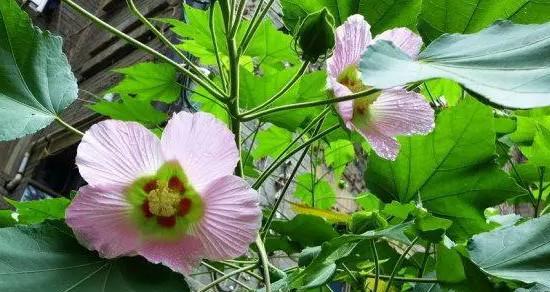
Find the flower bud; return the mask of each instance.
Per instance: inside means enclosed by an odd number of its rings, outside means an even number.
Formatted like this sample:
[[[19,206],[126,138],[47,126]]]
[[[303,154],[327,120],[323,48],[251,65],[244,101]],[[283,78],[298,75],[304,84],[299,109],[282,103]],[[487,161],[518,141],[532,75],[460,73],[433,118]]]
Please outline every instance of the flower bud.
[[[305,61],[314,62],[322,56],[329,54],[335,44],[334,26],[335,22],[334,18],[330,12],[324,7],[322,10],[309,14],[302,23],[299,29],[297,37],[298,44],[302,52],[302,57]]]

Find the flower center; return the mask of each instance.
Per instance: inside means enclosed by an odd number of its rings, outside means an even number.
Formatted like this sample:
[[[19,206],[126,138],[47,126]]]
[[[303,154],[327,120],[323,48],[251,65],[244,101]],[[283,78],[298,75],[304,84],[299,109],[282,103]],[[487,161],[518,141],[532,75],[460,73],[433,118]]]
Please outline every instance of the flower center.
[[[179,204],[182,198],[179,192],[177,192],[167,186],[169,185],[165,183],[161,183],[159,187],[149,192],[150,193],[146,196],[148,202],[150,213],[157,216],[169,217],[175,215],[178,211]]]

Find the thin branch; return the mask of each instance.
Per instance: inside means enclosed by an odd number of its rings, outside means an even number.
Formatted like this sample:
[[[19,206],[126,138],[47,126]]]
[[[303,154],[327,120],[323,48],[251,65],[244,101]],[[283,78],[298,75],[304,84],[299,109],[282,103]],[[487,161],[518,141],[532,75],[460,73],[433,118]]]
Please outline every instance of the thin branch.
[[[271,283],[269,271],[269,261],[265,248],[263,241],[259,234],[258,234],[256,238],[256,243],[258,250],[258,251],[263,268],[262,267],[264,277],[265,291],[267,292],[271,292]]]
[[[234,275],[237,275],[248,270],[254,269],[257,265],[252,265],[250,266],[246,266],[239,269],[223,275],[223,276],[213,281],[201,289],[199,292],[204,292],[224,281],[227,279],[231,279]]]

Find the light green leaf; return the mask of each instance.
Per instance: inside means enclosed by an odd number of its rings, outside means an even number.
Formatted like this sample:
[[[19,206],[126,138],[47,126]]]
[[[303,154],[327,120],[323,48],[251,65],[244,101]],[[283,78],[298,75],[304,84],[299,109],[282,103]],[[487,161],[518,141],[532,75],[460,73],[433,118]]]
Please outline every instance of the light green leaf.
[[[48,222],[37,225],[12,227],[0,229],[0,285],[0,290],[18,292],[39,290],[43,288],[49,291],[103,291],[132,292],[169,291],[180,292],[189,291],[184,277],[160,265],[154,265],[139,257],[122,258],[110,260],[101,258],[78,244],[70,229],[60,222]]]
[[[77,81],[72,72],[66,56],[62,53],[62,39],[33,26],[28,15],[19,8],[19,3],[13,0],[1,0],[0,6],[0,141],[11,140],[33,133],[45,127],[55,120],[58,115],[78,97]]]
[[[529,164],[539,167],[550,167],[550,130],[542,125],[538,125],[532,146],[528,147],[521,147],[522,152],[527,156]]]
[[[444,99],[444,100],[448,106],[455,106],[463,96],[463,90],[461,86],[457,83],[451,80],[443,79],[433,79],[425,82],[423,86],[421,86],[421,92],[424,97],[428,99],[428,101],[432,101],[431,98],[435,101],[439,99]]]
[[[422,3],[422,9],[419,19],[418,28],[425,42],[430,42],[445,33],[474,33],[494,23],[495,21],[508,19],[516,23],[530,24],[533,23],[543,23],[550,20],[550,1],[546,0],[457,0],[450,1],[444,0],[424,0]]]
[[[363,193],[365,194],[358,195],[356,198],[356,202],[366,211],[376,211],[380,209],[383,204],[376,196],[370,193]]]
[[[41,200],[21,202],[12,200],[7,198],[4,198],[10,205],[16,208],[16,216],[18,224],[30,225],[33,224],[40,223],[46,220],[50,220],[65,219],[65,211],[70,203],[70,199],[62,198],[45,199]]]
[[[363,14],[368,22],[371,26],[371,31],[373,35],[377,35],[389,29],[400,27],[407,27],[415,31],[416,29],[417,18],[420,12],[422,0],[360,0],[359,9],[360,14]]]
[[[468,249],[471,260],[480,267],[481,270],[490,275],[501,278],[521,281],[527,283],[538,283],[546,286],[550,286],[550,270],[546,268],[550,265],[550,240],[548,237],[548,231],[550,228],[550,216],[545,216],[530,220],[522,224],[515,226],[504,227],[493,231],[476,235],[468,242]]]
[[[281,235],[290,237],[289,238],[293,241],[300,243],[303,247],[320,245],[334,238],[338,235],[330,223],[320,217],[300,214],[289,221],[285,221],[279,220],[273,221],[271,229]]]
[[[351,15],[357,13],[361,0],[337,1],[339,0],[311,0],[307,1],[293,0],[281,0],[281,4],[283,12],[283,19],[287,27],[292,31],[296,28],[307,15],[325,8],[332,14],[335,19],[335,25],[338,26],[346,20]]]
[[[15,226],[17,223],[12,214],[13,214],[13,211],[9,210],[0,210],[0,228]]]
[[[550,23],[539,25],[518,25],[507,22],[499,22],[494,25],[478,33],[467,35],[456,34],[443,36],[432,43],[414,60],[389,42],[381,41],[371,46],[363,56],[360,65],[362,79],[365,83],[378,88],[391,88],[413,82],[435,78],[446,78],[459,82],[465,87],[494,103],[507,107],[524,108],[550,106],[550,50],[546,49],[550,46]]]
[[[142,100],[142,99],[129,96],[122,96],[121,98],[115,101],[100,100],[94,104],[89,106],[89,108],[98,113],[109,117],[113,119],[124,121],[136,121],[148,127],[154,127],[159,125],[166,121],[167,117],[165,113],[159,111],[153,107],[150,100]]]
[[[114,71],[124,75],[124,79],[115,86],[110,89],[109,92],[118,93],[122,95],[135,95],[138,99],[146,101],[159,101],[167,103],[171,103],[180,98],[181,88],[177,81],[176,69],[171,65],[164,63],[140,63],[129,67],[116,69]]]
[[[520,187],[492,161],[495,154],[495,134],[493,124],[493,115],[491,109],[470,98],[468,98],[455,107],[442,111],[437,118],[435,131],[427,136],[419,136],[400,138],[401,150],[397,159],[393,162],[382,159],[376,156],[370,156],[366,175],[367,185],[370,190],[387,201],[393,199],[405,203],[420,197],[423,206],[435,215],[452,220],[453,224],[449,230],[449,235],[454,238],[465,239],[472,235],[489,229],[483,213],[485,208],[499,204],[509,198],[524,194],[525,190]]]
[[[336,203],[336,199],[335,194],[332,188],[328,182],[323,179],[319,180],[314,183],[312,175],[309,172],[304,174],[300,175],[296,178],[296,183],[297,185],[294,194],[295,197],[301,199],[306,205],[311,206],[322,209],[329,209]]]
[[[329,143],[329,148],[325,149],[324,156],[327,166],[331,167],[334,172],[334,178],[338,181],[341,177],[344,172],[347,165],[349,163],[355,159],[355,153],[354,146],[352,142],[348,140],[344,140],[340,139]]]
[[[282,128],[275,126],[271,126],[265,130],[260,130],[256,137],[257,145],[255,149],[251,153],[253,157],[257,160],[262,158],[267,157],[277,158],[293,140],[292,133]]]

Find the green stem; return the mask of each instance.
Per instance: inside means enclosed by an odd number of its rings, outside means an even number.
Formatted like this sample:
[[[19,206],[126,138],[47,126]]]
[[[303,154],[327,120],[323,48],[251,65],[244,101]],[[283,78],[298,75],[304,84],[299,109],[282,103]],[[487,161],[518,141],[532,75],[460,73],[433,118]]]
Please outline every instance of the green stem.
[[[262,267],[264,279],[265,289],[266,292],[271,292],[271,284],[269,270],[269,261],[265,248],[263,241],[259,234],[258,234],[256,238],[256,242],[255,242],[257,246],[260,259],[263,269]]]
[[[133,0],[126,0],[129,8],[143,24],[144,24],[156,35],[158,39],[168,47],[180,57],[184,63],[194,71],[194,73],[204,80],[206,80],[212,87],[221,92],[223,91],[199,69],[192,61],[188,59],[186,55],[169,40],[141,13],[135,4]]]
[[[276,0],[270,0],[262,10],[257,15],[256,12],[243,38],[243,40],[239,49],[239,54],[241,55],[245,53],[250,43],[258,29],[264,18],[275,1]],[[260,10],[263,2],[263,0],[257,5],[259,5],[256,11]]]
[[[381,279],[392,279],[397,281],[408,282],[427,283],[438,283],[440,282],[436,279],[432,278],[419,278],[399,277],[395,276],[393,277],[386,275],[379,275],[380,280]],[[377,276],[374,274],[366,274],[365,276],[368,278],[374,278]],[[389,286],[389,281],[388,284]]]
[[[247,0],[240,0],[239,5],[237,9],[237,12],[233,21],[230,32],[230,36],[233,37],[237,34],[239,27],[242,21],[244,10],[246,6]]]
[[[84,133],[81,131],[72,126],[64,121],[59,117],[56,116],[55,119],[56,121],[69,130],[74,133],[80,136],[84,136]]]
[[[248,286],[237,279],[235,279],[231,277],[227,278],[232,281],[241,286],[249,291],[254,291],[253,289]],[[205,262],[202,262],[202,265],[206,266],[209,269],[214,271],[223,276],[225,273],[213,266]],[[238,276],[238,274],[235,275]]]
[[[282,96],[296,84],[305,73],[310,63],[307,61],[305,61],[297,72],[287,84],[273,96],[261,104],[251,110],[247,112],[243,113],[243,116],[247,116],[257,112],[263,109],[268,106],[274,102],[279,98]]]
[[[374,238],[372,241],[371,239],[371,247],[374,259],[375,265],[375,275],[374,280],[375,278],[374,287],[374,292],[378,292],[378,288],[380,276],[380,268],[378,254]]]
[[[363,97],[368,97],[374,101],[378,97],[372,94],[382,91],[378,89],[371,89],[369,90],[363,91],[350,95],[342,97],[301,103],[286,105],[271,108],[246,116],[242,116],[241,119],[243,121],[247,121],[262,117],[271,114],[282,111],[289,110],[311,107],[336,103],[351,100],[357,99]]]
[[[543,193],[543,186],[545,173],[545,169],[544,167],[540,167],[539,170],[539,192],[536,204],[534,211],[534,215],[536,219],[539,215],[539,210],[542,199]]]
[[[297,142],[301,140],[301,139],[309,130],[313,128],[320,119],[324,117],[330,112],[330,108],[327,108],[324,110],[308,124],[300,134],[284,149],[283,150],[273,162],[266,170],[270,169],[270,167],[282,158],[284,154],[292,148]],[[258,177],[258,181],[262,181],[262,184],[265,179],[263,177],[265,173],[265,172]],[[261,183],[256,186],[259,187]]]
[[[226,266],[236,269],[242,268],[241,267],[235,264],[230,263],[226,261],[222,261],[224,262],[219,262]],[[255,273],[248,270],[244,272],[255,278],[262,281],[263,277]]]
[[[525,188],[528,192],[529,194],[529,198],[531,202],[533,207],[537,206],[536,205],[535,198],[533,193],[528,185],[526,185],[522,177],[519,173],[515,165],[510,156],[508,156],[508,161],[510,164],[515,174],[518,179],[521,186]],[[502,151],[506,152],[506,151],[505,147],[500,144],[498,144],[501,148]]]
[[[257,265],[253,265],[249,266],[246,266],[239,269],[223,275],[222,277],[218,278],[207,285],[200,290],[199,292],[203,292],[207,291],[211,288],[224,281],[227,279],[229,279],[235,275],[237,275],[243,272],[254,269]]]
[[[433,243],[429,242],[426,248],[426,249],[421,266],[417,275],[418,278],[422,278],[423,275],[430,255],[430,250],[432,246],[432,244]]]
[[[395,265],[393,270],[386,284],[386,287],[385,292],[391,291],[390,290],[391,284],[393,280],[394,280],[399,269],[405,257],[413,247],[419,239],[419,237],[416,237],[407,248],[399,258]]]
[[[280,194],[263,228],[261,232],[264,236],[264,240],[270,228],[272,222],[279,207],[283,200],[285,195],[293,180],[303,161],[309,150],[311,145],[308,145],[303,151],[301,155],[293,169]],[[313,135],[317,135],[321,128],[325,119],[323,117],[318,123]]]
[[[179,71],[187,75],[195,82],[204,88],[216,98],[223,100],[225,96],[217,90],[213,88],[205,81],[184,67],[150,47],[139,41],[120,31],[87,11],[71,0],[62,0],[79,13],[104,29],[123,40],[152,55],[175,67]]]
[[[212,4],[211,5],[209,9],[209,28],[211,35],[213,46],[215,53],[216,60],[223,88],[224,87],[227,91],[227,82],[225,77],[225,73],[221,59],[218,46],[216,33],[215,28],[215,16],[214,14],[216,5]]]

